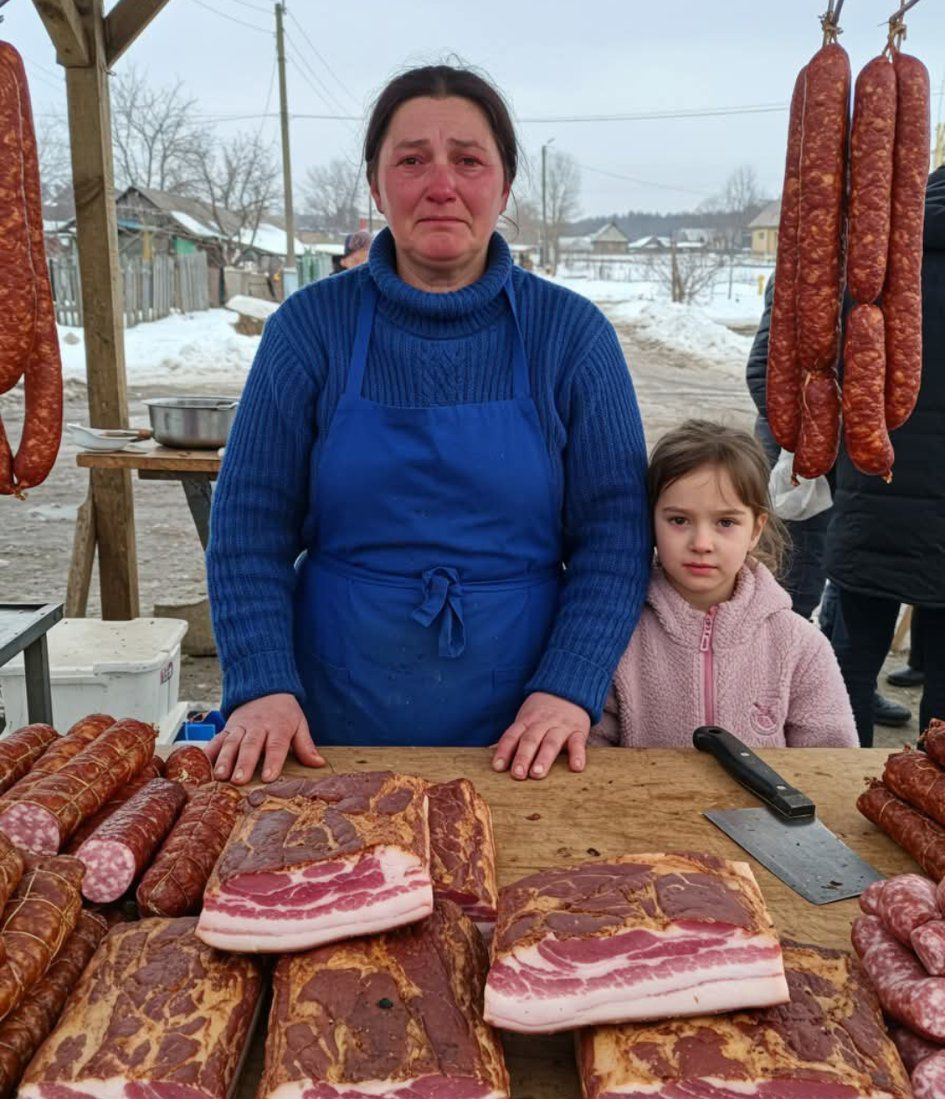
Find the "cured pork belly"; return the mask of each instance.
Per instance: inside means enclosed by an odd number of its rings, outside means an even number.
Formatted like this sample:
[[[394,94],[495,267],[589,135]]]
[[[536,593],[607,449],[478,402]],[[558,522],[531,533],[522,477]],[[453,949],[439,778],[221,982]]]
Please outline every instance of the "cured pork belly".
[[[173,920],[154,918],[114,926],[103,940],[68,1001],[58,1023],[28,1067],[17,1094],[22,1099],[228,1099],[249,1040],[263,985],[256,960],[216,952],[194,936],[195,917]]]
[[[501,890],[490,970],[485,991],[485,1018],[495,1025],[514,1031],[546,1033],[596,1023],[720,1012],[788,1001],[780,946],[762,896],[748,865],[702,854],[643,854],[540,872]]]
[[[334,775],[320,780],[288,779],[254,790],[245,800],[243,811],[207,885],[196,934],[210,945],[233,951],[278,952],[302,950],[324,943],[403,926],[430,914],[433,906],[429,845],[427,783],[418,777],[385,772]]]
[[[455,902],[484,933],[491,933],[496,918],[497,890],[494,841],[491,814],[488,805],[467,779],[460,778],[451,782],[431,785],[428,789],[432,879],[435,898]]]
[[[590,1027],[578,1036],[578,1060],[584,1099],[743,1099],[751,1095],[765,1099],[909,1099],[910,1083],[891,1039],[887,1036],[877,1000],[856,960],[848,953],[811,945],[784,942],[784,961],[791,1002],[755,1011],[644,1023]]]
[[[430,918],[387,934],[350,940],[280,959],[276,967],[263,1075],[257,1099],[509,1099],[508,1078],[497,1034],[483,1021],[481,1005],[487,962],[486,950],[473,923],[451,902],[438,903]]]

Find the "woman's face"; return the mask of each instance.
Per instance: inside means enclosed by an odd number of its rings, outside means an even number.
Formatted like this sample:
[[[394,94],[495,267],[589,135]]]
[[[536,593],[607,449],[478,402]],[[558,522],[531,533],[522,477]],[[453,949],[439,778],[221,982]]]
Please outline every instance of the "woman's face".
[[[419,97],[404,102],[394,113],[379,152],[372,192],[376,204],[387,219],[396,243],[399,264],[405,258],[409,265],[448,274],[483,264],[491,235],[500,214],[506,207],[509,191],[499,150],[486,116],[475,103],[460,97],[441,98]]]

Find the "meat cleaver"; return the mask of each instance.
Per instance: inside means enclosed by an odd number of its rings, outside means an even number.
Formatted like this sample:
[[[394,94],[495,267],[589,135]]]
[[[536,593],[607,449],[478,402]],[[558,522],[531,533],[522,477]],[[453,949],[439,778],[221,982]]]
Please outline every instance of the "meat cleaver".
[[[733,734],[717,726],[702,726],[693,732],[693,746],[714,756],[729,774],[766,804],[766,808],[703,811],[706,817],[783,882],[809,902],[818,905],[859,896],[869,884],[883,876],[851,850],[816,818],[816,807],[808,797],[788,783]]]

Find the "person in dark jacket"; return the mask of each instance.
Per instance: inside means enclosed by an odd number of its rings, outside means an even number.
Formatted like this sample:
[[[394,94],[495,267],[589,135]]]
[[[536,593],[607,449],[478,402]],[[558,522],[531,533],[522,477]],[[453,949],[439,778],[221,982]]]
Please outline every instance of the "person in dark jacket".
[[[785,523],[790,540],[786,566],[779,580],[791,597],[793,611],[809,619],[825,594],[826,571],[824,558],[831,508],[807,519]],[[780,448],[771,431],[766,414],[766,375],[770,323],[774,281],[772,276],[766,286],[764,310],[749,356],[746,369],[746,383],[757,410],[754,432],[766,453],[772,468],[778,459]],[[908,724],[912,715],[908,708],[873,692],[873,719],[876,723],[896,727]],[[828,627],[822,614],[821,627],[833,641],[833,629]],[[837,615],[833,613],[830,624],[835,623]]]
[[[931,174],[927,189],[922,276],[923,329],[923,374],[917,404],[909,420],[891,435],[895,453],[892,483],[857,472],[842,448],[836,470],[836,489],[827,537],[826,572],[837,588],[845,628],[833,642],[849,693],[862,745],[873,744],[872,692],[893,638],[901,602],[921,608],[925,681],[919,723],[924,729],[932,717],[945,717],[945,449],[945,237],[945,165]]]

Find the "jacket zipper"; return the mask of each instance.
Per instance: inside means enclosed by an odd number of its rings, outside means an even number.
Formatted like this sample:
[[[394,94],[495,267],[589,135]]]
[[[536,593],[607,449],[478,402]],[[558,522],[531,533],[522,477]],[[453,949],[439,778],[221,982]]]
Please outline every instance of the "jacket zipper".
[[[715,725],[714,666],[713,660],[712,639],[715,615],[717,608],[712,606],[706,614],[704,621],[700,649],[703,660],[703,681],[705,712],[705,725]]]

